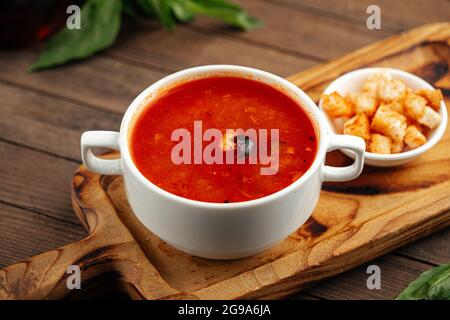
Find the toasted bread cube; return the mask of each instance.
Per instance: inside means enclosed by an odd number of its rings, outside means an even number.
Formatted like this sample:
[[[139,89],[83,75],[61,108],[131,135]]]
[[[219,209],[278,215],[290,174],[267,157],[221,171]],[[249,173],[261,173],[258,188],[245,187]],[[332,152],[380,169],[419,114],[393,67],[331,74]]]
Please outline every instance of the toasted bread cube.
[[[439,111],[441,102],[443,100],[443,96],[441,91],[440,89],[430,90],[426,89],[422,89],[415,92],[419,95],[423,97],[428,101],[428,105],[432,107],[434,110]]]
[[[329,95],[323,95],[322,100],[322,107],[330,116],[335,117],[352,116],[353,112],[350,104],[337,92],[334,92]]]
[[[377,106],[377,100],[369,94],[367,93],[353,93],[348,95],[348,97],[351,102],[353,106],[353,109],[356,114],[365,113],[368,117],[372,117],[376,110]]]
[[[404,107],[406,115],[416,120],[417,120],[423,115],[427,102],[427,100],[421,96],[418,95],[413,93],[407,93],[404,100]]]
[[[430,129],[427,127],[414,120],[410,120],[408,117],[407,126],[407,127],[411,126],[415,126],[426,138],[430,133],[431,129]]]
[[[356,115],[345,123],[344,126],[343,133],[349,135],[358,136],[366,140],[370,139],[369,126],[369,121],[367,116],[365,113],[361,113]]]
[[[437,127],[440,123],[442,119],[440,115],[434,110],[430,107],[426,106],[422,115],[417,121],[421,124],[429,128],[429,129],[433,129]]]
[[[405,96],[406,92],[406,86],[405,84],[402,80],[394,79],[393,80],[387,81],[383,83],[384,84],[378,86],[378,92],[377,90],[378,98],[381,100],[386,102],[390,102],[396,100],[402,99]]]
[[[406,131],[405,140],[404,138],[405,143],[410,149],[414,149],[417,148],[426,143],[427,139],[426,138],[420,131],[417,127],[413,125],[414,126],[409,126]]]
[[[401,114],[404,114],[404,109],[403,104],[401,100],[396,100],[388,103],[386,102],[382,102],[381,101],[380,106],[390,107],[389,108]]]
[[[374,131],[382,134],[390,138],[395,141],[399,141],[403,140],[406,130],[407,125],[406,121],[407,121],[406,117],[388,107],[384,106],[380,106],[377,110],[372,120],[371,127]]]
[[[379,72],[371,75],[364,81],[362,87],[362,91],[374,98],[378,98],[378,88],[386,82],[391,80],[392,78],[389,73],[383,72]]]
[[[369,95],[374,98],[377,98],[378,84],[378,82],[374,81],[367,81],[367,80],[363,83],[362,90],[363,92]]]
[[[391,152],[392,141],[390,138],[380,134],[371,134],[370,136],[370,140],[368,146],[368,151],[373,153],[384,154],[390,154]]]
[[[403,151],[404,147],[404,142],[402,141],[393,141],[391,147],[391,153],[401,153]]]

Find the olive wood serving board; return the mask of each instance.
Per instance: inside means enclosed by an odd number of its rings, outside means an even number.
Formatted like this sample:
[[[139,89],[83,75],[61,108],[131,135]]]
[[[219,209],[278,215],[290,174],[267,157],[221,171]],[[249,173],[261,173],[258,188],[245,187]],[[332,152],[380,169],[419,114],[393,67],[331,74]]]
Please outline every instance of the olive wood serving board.
[[[228,299],[279,298],[293,293],[304,287],[357,266],[396,248],[450,225],[450,128],[441,142],[420,158],[408,164],[394,168],[381,168],[367,167],[358,179],[349,183],[325,184],[317,208],[307,223],[274,248],[257,256],[233,261],[213,261],[187,255],[169,246],[142,226],[130,210],[124,193],[122,177],[95,175],[80,166],[73,176],[72,199],[75,212],[89,233],[85,239],[45,253],[0,270],[0,299],[53,299],[67,297],[70,293],[66,286],[67,266],[75,264],[81,268],[82,284],[95,281],[105,274],[114,274],[121,285],[133,298],[150,299]],[[450,23],[441,23],[424,26],[366,47],[335,60],[302,72],[289,78],[317,101],[324,87],[336,77],[353,69],[370,66],[385,66],[403,69],[419,75],[443,91],[450,107]],[[328,156],[327,162],[337,166],[347,164],[351,161],[337,151]]]

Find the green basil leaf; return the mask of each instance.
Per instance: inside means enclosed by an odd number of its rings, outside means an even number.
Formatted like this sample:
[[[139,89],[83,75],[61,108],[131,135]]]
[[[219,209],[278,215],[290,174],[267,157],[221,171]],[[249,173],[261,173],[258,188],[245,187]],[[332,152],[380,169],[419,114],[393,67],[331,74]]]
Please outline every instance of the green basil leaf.
[[[146,0],[137,0],[136,2],[143,12],[143,13],[149,17],[154,18],[158,18],[158,16],[157,9],[159,5],[159,0],[158,1]]]
[[[186,4],[185,0],[170,0],[169,5],[169,6],[177,20],[181,21],[182,22],[188,22],[194,19],[194,15],[193,13]]]
[[[72,60],[87,58],[95,53],[108,47],[114,42],[119,31],[121,22],[121,0],[88,0],[83,6],[81,10],[81,29],[70,30],[65,27],[47,42],[45,49],[34,64],[30,66],[30,71],[47,68],[63,64]]]
[[[171,10],[168,4],[168,0],[160,0],[160,11],[161,21],[166,28],[170,30],[172,30],[175,25],[175,21],[172,15]]]
[[[448,265],[446,269],[439,274],[434,277],[430,282],[429,287],[427,294],[427,299],[444,300],[450,300],[450,265]]]
[[[400,300],[432,300],[436,299],[443,300],[450,300],[450,264],[446,264],[435,267],[428,271],[421,274],[416,280],[409,284],[407,288],[395,299]]]
[[[228,1],[222,0],[169,0],[168,3],[178,20],[185,21],[185,17],[191,16],[190,19],[196,15],[202,15],[220,19],[231,25],[244,30],[248,30],[260,26],[261,22],[257,19],[248,15],[246,12],[237,5]]]
[[[127,16],[133,20],[137,21],[140,19],[140,15],[135,6],[134,7],[134,2],[131,0],[123,0],[122,7],[122,12]]]
[[[167,29],[172,30],[175,24],[168,2],[168,0],[137,0],[137,4],[138,4],[147,16],[155,18]]]

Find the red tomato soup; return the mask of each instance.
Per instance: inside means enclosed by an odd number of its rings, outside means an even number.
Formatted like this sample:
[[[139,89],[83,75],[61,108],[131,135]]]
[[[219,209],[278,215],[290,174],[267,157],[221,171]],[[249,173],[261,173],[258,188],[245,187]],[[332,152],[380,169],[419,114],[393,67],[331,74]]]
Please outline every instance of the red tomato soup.
[[[317,138],[312,122],[298,104],[277,89],[253,80],[231,77],[214,77],[187,82],[169,90],[143,108],[136,117],[129,131],[130,150],[133,161],[140,172],[150,181],[166,191],[185,198],[207,202],[222,203],[246,201],[263,197],[281,190],[301,177],[313,163],[317,149]],[[203,133],[209,128],[219,129],[224,134],[227,129],[260,129],[267,129],[270,143],[270,129],[279,129],[278,171],[271,175],[262,175],[260,169],[269,165],[258,162],[254,163],[215,164],[174,163],[171,156],[173,148],[180,142],[171,140],[173,131],[180,128],[187,129],[194,138],[194,121],[201,121]],[[207,146],[210,142],[201,141],[201,147]],[[194,152],[194,141],[192,142],[192,159]]]

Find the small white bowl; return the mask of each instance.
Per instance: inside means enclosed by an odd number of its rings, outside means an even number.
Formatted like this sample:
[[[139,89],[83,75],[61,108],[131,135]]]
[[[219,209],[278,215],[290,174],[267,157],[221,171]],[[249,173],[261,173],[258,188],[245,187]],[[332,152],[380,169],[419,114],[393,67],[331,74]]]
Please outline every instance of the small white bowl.
[[[323,94],[330,94],[335,91],[342,95],[346,95],[353,92],[360,92],[363,81],[370,75],[379,72],[386,72],[391,75],[393,79],[400,79],[404,81],[407,87],[414,90],[421,89],[435,89],[428,82],[410,73],[401,70],[389,68],[363,68],[345,74],[335,80],[324,90]],[[428,141],[423,145],[418,148],[397,154],[379,154],[368,152],[365,153],[365,164],[380,167],[398,166],[412,160],[425,152],[435,145],[442,137],[445,131],[447,123],[447,109],[443,100],[440,107],[439,113],[442,118],[440,125],[429,133],[427,137]],[[322,107],[322,100],[320,100],[319,107],[325,116],[330,132],[335,133],[343,133],[336,130],[336,120],[329,117]],[[342,150],[343,153],[354,159],[354,152],[347,150]]]

